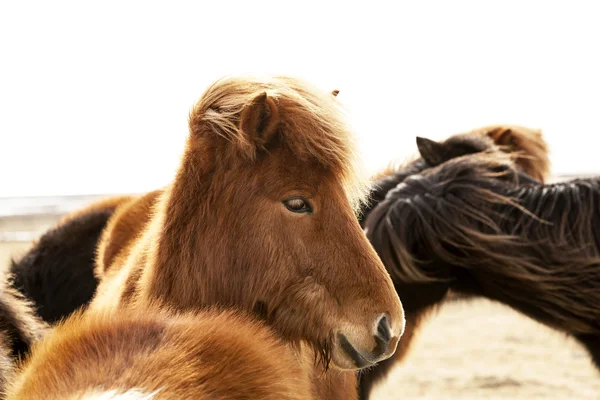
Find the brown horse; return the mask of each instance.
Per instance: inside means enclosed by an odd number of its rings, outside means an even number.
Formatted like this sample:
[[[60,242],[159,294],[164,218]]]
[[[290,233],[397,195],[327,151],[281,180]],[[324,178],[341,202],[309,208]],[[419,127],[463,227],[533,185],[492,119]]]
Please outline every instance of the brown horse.
[[[115,316],[96,312],[77,313],[64,323],[59,324],[47,338],[35,346],[31,356],[17,372],[8,390],[8,399],[208,399],[280,399],[293,400],[331,398],[327,392],[313,385],[322,378],[314,375],[312,351],[302,346],[296,347],[282,342],[275,333],[264,324],[243,313],[224,310],[215,310],[178,314],[150,307],[141,313],[124,310]],[[354,388],[354,393],[345,393],[346,399],[356,395]]]
[[[354,212],[366,193],[355,159],[352,137],[343,120],[335,98],[295,79],[276,77],[262,80],[251,78],[226,78],[210,86],[190,115],[190,133],[180,168],[173,184],[162,192],[149,211],[144,197],[118,208],[112,220],[127,219],[130,233],[111,231],[100,246],[116,255],[111,265],[100,263],[97,271],[102,280],[90,309],[143,307],[156,301],[180,311],[215,305],[238,308],[261,315],[286,341],[308,343],[321,355],[326,366],[330,359],[337,368],[354,369],[369,366],[392,355],[404,326],[403,311],[388,274],[357,222]],[[105,254],[98,254],[98,260],[104,260]]]
[[[115,221],[128,221],[126,231],[113,232],[103,239],[98,260],[113,260],[97,270],[102,281],[89,313],[112,311],[142,313],[151,304],[158,303],[178,311],[197,310],[213,305],[252,312],[264,319],[289,344],[309,347],[319,355],[324,364],[351,370],[371,365],[393,354],[404,324],[403,311],[388,274],[360,228],[354,213],[365,195],[365,185],[356,166],[350,135],[333,96],[322,94],[306,84],[290,78],[272,78],[265,80],[229,78],[218,82],[205,93],[190,116],[190,134],[182,163],[174,183],[147,202],[152,193],[133,202],[123,200],[108,227],[119,226]],[[328,392],[326,398],[350,398],[357,395],[355,372],[324,371],[316,368],[313,384]]]

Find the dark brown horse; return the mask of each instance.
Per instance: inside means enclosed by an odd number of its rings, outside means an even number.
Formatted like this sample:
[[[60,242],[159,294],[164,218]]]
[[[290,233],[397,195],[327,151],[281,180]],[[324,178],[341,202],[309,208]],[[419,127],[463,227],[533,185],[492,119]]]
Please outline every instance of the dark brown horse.
[[[541,184],[530,178],[523,182],[523,176],[509,160],[504,160],[496,154],[476,154],[450,160],[437,167],[409,177],[387,193],[386,199],[370,212],[365,223],[368,236],[390,272],[397,291],[402,294],[407,320],[406,332],[394,357],[381,363],[360,377],[361,397],[365,400],[374,382],[384,377],[390,368],[404,356],[419,323],[427,313],[443,302],[449,290],[464,296],[480,296],[503,303],[548,326],[571,335],[587,348],[596,366],[600,367],[600,243],[600,179],[592,179],[553,184]]]
[[[97,246],[104,228],[118,205],[130,199],[130,197],[122,196],[99,201],[61,219],[56,226],[43,234],[26,254],[17,261],[12,261],[9,270],[10,284],[18,290],[35,305],[37,313],[45,322],[54,323],[67,316],[77,309],[91,301],[96,289],[98,282],[93,273]]]
[[[454,135],[441,142],[435,141],[417,136],[417,145],[419,152],[419,157],[410,162],[400,165],[392,165],[377,176],[375,180],[375,188],[371,195],[371,202],[362,210],[360,219],[361,225],[365,228],[365,221],[370,214],[387,195],[410,176],[417,175],[430,168],[440,165],[449,160],[466,155],[479,153],[498,154],[503,161],[503,153],[513,155],[513,161],[518,170],[525,174],[520,174],[521,181],[532,182],[532,178],[544,182],[547,178],[550,168],[550,164],[548,156],[548,147],[540,131],[520,126],[503,125],[479,128],[467,133]],[[374,368],[363,371],[359,378],[360,395],[362,399],[367,399],[374,383],[384,378],[392,366],[403,358],[414,333],[414,321],[407,320],[407,326],[405,334],[399,345],[396,355],[391,359],[381,363]],[[386,265],[397,288],[405,283],[395,273],[395,264]],[[500,164],[503,169],[505,164]]]

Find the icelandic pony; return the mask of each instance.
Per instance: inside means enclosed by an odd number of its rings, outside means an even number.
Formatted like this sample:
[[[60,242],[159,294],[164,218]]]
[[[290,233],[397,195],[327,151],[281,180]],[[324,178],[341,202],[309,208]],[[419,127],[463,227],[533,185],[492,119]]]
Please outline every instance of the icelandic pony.
[[[515,167],[521,172],[519,175],[522,182],[545,181],[549,175],[550,165],[548,154],[548,146],[539,130],[513,125],[499,125],[479,128],[466,133],[453,135],[441,142],[435,141],[417,136],[418,157],[402,165],[392,165],[376,177],[370,203],[362,209],[360,222],[363,227],[368,216],[386,197],[389,193],[411,176],[417,175],[430,168],[438,166],[452,159],[470,154],[485,153],[492,155],[497,154],[500,160],[506,160],[503,154],[510,154]],[[414,334],[415,320],[407,319],[406,331],[394,357],[379,364],[375,367],[361,372],[359,380],[360,399],[368,399],[373,385],[384,378],[393,365],[403,358]],[[390,273],[397,290],[401,290],[404,284],[403,277],[396,273],[396,264],[387,262],[384,258],[384,264]],[[402,225],[397,221],[398,229],[402,229]],[[411,293],[418,289],[410,287]]]
[[[371,365],[392,355],[405,325],[402,307],[388,274],[357,221],[355,211],[367,193],[356,162],[352,136],[345,123],[335,97],[296,79],[285,77],[230,77],[218,81],[207,90],[192,111],[189,120],[190,131],[182,161],[173,183],[161,192],[150,212],[138,212],[147,205],[142,196],[137,203],[118,207],[110,222],[125,219],[132,230],[139,233],[124,244],[115,230],[105,237],[99,248],[114,249],[112,265],[103,265],[104,254],[98,254],[96,274],[102,280],[89,310],[143,308],[154,301],[179,311],[195,310],[212,305],[235,308],[257,313],[286,341],[308,343],[322,358],[326,366],[330,360],[336,368],[353,370]]]
[[[12,380],[14,366],[16,361],[28,355],[33,344],[47,333],[49,327],[36,316],[34,311],[29,302],[19,293],[8,285],[3,278],[0,282],[0,398],[2,398],[6,384]]]
[[[110,265],[118,255],[127,256],[123,245],[136,237],[144,227],[144,223],[139,223],[139,219],[149,219],[150,211],[162,191],[149,192],[139,203],[134,196],[103,199],[71,215],[59,222],[58,226],[46,233],[42,237],[22,259],[13,262],[9,270],[14,277],[14,287],[20,291],[36,305],[39,314],[46,322],[53,323],[67,316],[78,308],[87,305],[97,288],[97,280],[92,271],[95,266],[96,252],[101,255],[100,264]],[[388,190],[411,174],[416,173],[454,157],[493,148],[521,154],[517,162],[526,173],[540,180],[544,179],[548,171],[547,147],[539,131],[521,127],[503,125],[480,128],[468,133],[453,135],[441,143],[419,137],[417,142],[421,157],[399,169],[393,168],[380,175],[369,207],[362,207],[364,216],[384,197]],[[113,219],[107,228],[108,221],[118,205],[122,207],[121,213],[134,220],[131,224],[127,218]],[[108,236],[112,233],[119,236],[109,240],[101,240],[101,235]],[[123,208],[132,208],[131,212],[123,212]],[[97,249],[99,242],[104,245]],[[106,248],[109,243],[113,243],[110,248]]]
[[[43,234],[23,257],[17,261],[12,260],[9,269],[9,283],[35,305],[37,315],[49,323],[54,323],[67,316],[81,306],[85,305],[91,301],[98,283],[93,272],[97,244],[104,229],[117,206],[134,197],[121,196],[101,200],[60,220],[56,226]]]
[[[326,398],[327,393],[320,393],[311,385],[313,370],[313,355],[304,348],[291,346],[281,341],[275,333],[263,323],[243,313],[229,310],[208,310],[178,314],[151,307],[141,314],[129,310],[113,315],[101,312],[78,312],[60,324],[42,341],[35,345],[30,358],[16,370],[14,379],[8,386],[8,399],[159,399],[164,400],[187,399],[249,399],[296,400]]]
[[[48,323],[54,323],[66,317],[79,308],[87,305],[94,295],[98,282],[93,272],[97,252],[101,254],[105,265],[111,264],[114,252],[122,250],[117,246],[109,249],[97,249],[102,233],[112,228],[105,229],[117,206],[123,206],[127,203],[134,205],[137,196],[116,196],[99,200],[62,218],[56,226],[43,234],[26,254],[17,260],[12,260],[9,268],[10,284],[33,303],[39,316]],[[159,190],[145,195],[145,208],[136,203],[134,213],[127,213],[134,219],[147,219],[158,195],[163,191]],[[117,231],[123,236],[112,241],[118,243],[130,241],[144,225],[137,223],[129,224],[119,219],[120,225]],[[339,90],[333,90],[332,95],[337,96]]]
[[[365,224],[369,238],[391,274],[397,291],[402,294],[407,321],[406,332],[394,357],[381,363],[361,378],[361,398],[368,398],[368,388],[402,358],[421,320],[441,303],[449,290],[463,296],[479,296],[500,302],[550,327],[573,336],[588,350],[595,365],[600,368],[600,203],[600,179],[584,179],[552,184],[535,183],[531,179],[525,184],[519,182],[519,173],[510,173],[510,162],[499,157],[480,154],[453,159],[435,168],[404,180],[370,213]],[[498,173],[503,167],[507,173]]]

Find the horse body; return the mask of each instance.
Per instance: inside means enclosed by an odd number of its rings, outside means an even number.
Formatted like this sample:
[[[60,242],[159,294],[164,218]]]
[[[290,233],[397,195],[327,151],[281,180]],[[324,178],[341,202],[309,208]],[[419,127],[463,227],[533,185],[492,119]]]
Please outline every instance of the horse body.
[[[600,180],[592,179],[553,184],[519,184],[516,176],[500,175],[496,172],[500,160],[489,156],[472,155],[454,159],[414,177],[410,177],[387,194],[386,200],[370,213],[365,223],[369,237],[391,274],[397,291],[402,294],[407,321],[406,332],[396,354],[361,377],[362,398],[368,398],[368,390],[375,381],[382,378],[393,364],[401,359],[420,320],[443,301],[449,290],[465,296],[482,296],[500,302],[550,327],[571,335],[587,348],[596,366],[600,367],[600,242],[599,222],[600,208]],[[401,229],[408,224],[411,230]]]
[[[550,166],[548,155],[548,147],[540,131],[519,126],[500,125],[480,128],[466,133],[454,135],[442,142],[438,142],[422,138],[416,138],[420,157],[399,166],[392,165],[375,177],[374,190],[371,195],[371,202],[361,212],[360,222],[379,255],[382,256],[382,241],[388,243],[395,238],[385,230],[402,230],[404,226],[412,226],[412,221],[399,219],[392,221],[379,219],[380,224],[371,223],[367,226],[367,219],[394,190],[411,176],[417,176],[456,158],[481,153],[498,156],[500,160],[506,159],[502,155],[506,153],[513,155],[511,166],[517,169],[516,174],[508,174],[513,178],[529,184],[539,181],[544,182],[548,177]],[[390,358],[359,374],[359,384],[360,398],[366,400],[375,384],[386,377],[390,369],[404,358],[422,320],[445,299],[450,287],[447,280],[452,280],[453,285],[462,285],[462,291],[458,286],[453,290],[465,294],[477,295],[472,288],[477,286],[472,276],[459,270],[452,271],[457,275],[453,276],[445,263],[441,263],[432,256],[433,252],[417,247],[411,254],[400,241],[395,250],[406,258],[424,259],[429,269],[435,271],[441,280],[422,279],[419,268],[406,269],[400,272],[398,259],[396,255],[383,256],[383,261],[392,278],[397,293],[401,294],[407,322],[403,336],[394,355]],[[379,229],[379,238],[373,236],[372,229]],[[501,163],[494,165],[506,170],[507,164]],[[391,200],[385,207],[390,208]]]
[[[281,341],[270,328],[242,313],[224,310],[210,310],[193,313],[175,314],[150,308],[111,315],[104,313],[77,313],[64,323],[58,325],[46,339],[36,345],[32,356],[22,367],[13,383],[9,385],[7,399],[94,399],[113,393],[109,398],[128,398],[137,392],[137,398],[160,399],[279,399],[294,400],[318,398],[311,381],[313,357],[307,349],[293,347]]]

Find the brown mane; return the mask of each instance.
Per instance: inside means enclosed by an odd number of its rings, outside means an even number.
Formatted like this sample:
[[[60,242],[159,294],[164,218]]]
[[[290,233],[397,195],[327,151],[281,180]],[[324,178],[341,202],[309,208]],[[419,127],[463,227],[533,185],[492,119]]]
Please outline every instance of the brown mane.
[[[329,93],[319,91],[300,79],[281,76],[267,77],[240,76],[242,77],[226,77],[217,81],[207,89],[190,114],[190,130],[198,135],[217,134],[235,145],[229,148],[235,153],[223,152],[215,162],[227,165],[238,160],[240,155],[252,160],[257,159],[257,147],[253,141],[241,127],[240,121],[244,107],[250,102],[263,94],[276,103],[280,112],[278,119],[280,137],[278,142],[286,147],[299,159],[306,162],[316,161],[342,179],[352,204],[358,208],[366,198],[368,187],[367,176],[357,156],[354,134],[348,129],[341,104]],[[263,147],[268,150],[270,146],[266,141],[258,147]],[[197,145],[207,144],[201,142]]]

